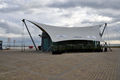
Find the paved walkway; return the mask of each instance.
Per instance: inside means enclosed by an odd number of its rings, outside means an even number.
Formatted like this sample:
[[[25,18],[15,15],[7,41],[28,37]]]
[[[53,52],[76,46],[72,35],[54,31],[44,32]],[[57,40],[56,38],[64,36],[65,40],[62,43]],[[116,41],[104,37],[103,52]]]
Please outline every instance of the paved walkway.
[[[120,48],[118,49],[113,49],[113,52],[99,53],[73,53],[58,55],[45,54],[36,52],[29,52],[11,51],[0,51],[0,80],[120,80]]]

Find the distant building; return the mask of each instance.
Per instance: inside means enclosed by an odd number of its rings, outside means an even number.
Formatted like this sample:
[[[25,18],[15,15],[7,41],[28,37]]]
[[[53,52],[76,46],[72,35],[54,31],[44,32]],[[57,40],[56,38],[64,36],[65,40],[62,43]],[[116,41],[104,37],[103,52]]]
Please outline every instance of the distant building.
[[[75,51],[101,51],[102,49],[101,44],[100,46],[100,42],[104,41],[102,39],[102,37],[100,31],[100,25],[87,27],[59,27],[47,25],[38,23],[32,21],[28,21],[30,22],[37,26],[39,28],[43,31],[41,36],[42,40],[41,49],[43,52],[47,52],[51,51],[53,54],[56,53],[68,52]]]
[[[2,50],[2,41],[0,41],[0,50]]]

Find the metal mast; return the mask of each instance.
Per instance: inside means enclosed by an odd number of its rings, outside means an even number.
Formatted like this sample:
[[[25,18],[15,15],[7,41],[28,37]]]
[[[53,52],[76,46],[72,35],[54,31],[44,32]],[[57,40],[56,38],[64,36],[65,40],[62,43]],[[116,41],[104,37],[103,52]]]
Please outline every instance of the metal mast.
[[[25,19],[22,20],[25,25],[28,32],[32,41],[34,46],[36,49],[37,52],[37,48],[36,45],[34,41],[28,28],[26,24]]]
[[[106,22],[103,30],[101,34],[100,34],[102,38],[104,32],[107,25],[107,24]]]

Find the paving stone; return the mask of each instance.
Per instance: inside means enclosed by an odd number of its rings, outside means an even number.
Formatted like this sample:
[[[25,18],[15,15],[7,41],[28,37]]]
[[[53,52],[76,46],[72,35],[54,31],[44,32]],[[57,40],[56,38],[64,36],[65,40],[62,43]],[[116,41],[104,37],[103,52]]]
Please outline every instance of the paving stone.
[[[50,53],[45,53],[33,51],[27,51],[23,52],[14,50],[6,50],[0,51],[0,80],[120,80],[120,48],[114,48],[112,52],[98,52],[80,53],[66,53],[59,55],[53,55]]]

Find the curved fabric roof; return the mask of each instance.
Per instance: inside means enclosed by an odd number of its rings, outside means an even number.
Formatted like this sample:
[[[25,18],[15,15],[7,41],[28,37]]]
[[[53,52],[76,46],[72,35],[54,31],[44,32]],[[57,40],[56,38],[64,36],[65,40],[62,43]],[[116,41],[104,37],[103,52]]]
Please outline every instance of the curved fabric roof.
[[[37,26],[38,27],[43,31],[47,32],[53,42],[63,41],[68,40],[91,40],[98,41],[102,41],[102,37],[100,35],[100,29],[99,25],[95,26],[85,27],[60,27],[48,25],[43,24],[31,21],[28,22],[30,22]]]

